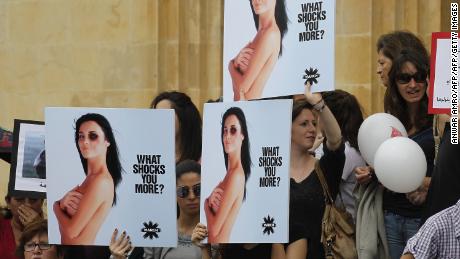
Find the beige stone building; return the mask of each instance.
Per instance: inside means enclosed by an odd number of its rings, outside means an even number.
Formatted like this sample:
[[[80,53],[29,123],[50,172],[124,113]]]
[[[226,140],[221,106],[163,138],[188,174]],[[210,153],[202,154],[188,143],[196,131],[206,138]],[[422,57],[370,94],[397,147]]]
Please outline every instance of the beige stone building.
[[[206,100],[220,96],[222,83],[221,69],[222,63],[223,0],[0,0],[0,126],[12,130],[14,118],[44,120],[44,106],[124,107],[146,108],[156,94],[165,90],[179,90],[188,93],[200,109]],[[379,35],[398,29],[410,30],[421,37],[429,49],[431,32],[449,29],[450,16],[449,7],[452,1],[442,0],[337,0],[336,29],[336,87],[355,94],[368,114],[381,111],[383,88],[379,83],[375,74],[376,64],[375,42]],[[4,197],[8,179],[9,165],[0,160],[0,197]]]

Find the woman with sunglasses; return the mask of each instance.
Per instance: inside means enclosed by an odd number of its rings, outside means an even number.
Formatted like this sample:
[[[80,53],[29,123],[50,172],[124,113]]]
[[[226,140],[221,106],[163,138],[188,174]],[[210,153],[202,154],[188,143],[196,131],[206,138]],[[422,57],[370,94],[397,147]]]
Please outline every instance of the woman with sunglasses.
[[[17,252],[18,257],[24,259],[62,259],[64,256],[64,252],[61,246],[52,245],[48,243],[48,239],[47,220],[40,220],[33,223],[27,226],[21,236]]]
[[[246,196],[246,183],[251,171],[250,145],[245,115],[241,109],[237,107],[231,107],[223,114],[221,128],[221,140],[227,172],[224,178],[213,191],[210,197],[205,200],[204,206],[209,232],[209,241],[212,243],[227,243],[240,208]]]
[[[177,220],[178,232],[178,243],[177,247],[164,247],[144,248],[144,259],[173,259],[177,258],[190,259],[201,259],[202,256],[200,248],[192,244],[191,238],[193,230],[199,221],[200,193],[201,188],[200,186],[201,168],[200,164],[192,160],[186,160],[179,163],[176,167],[176,182],[177,202],[179,210],[179,216]],[[127,248],[126,251],[119,252],[118,254],[129,251]],[[111,250],[114,251],[113,247],[111,244]]]
[[[415,141],[422,149],[425,155],[427,162],[427,168],[426,177],[423,183],[417,190],[407,194],[401,193],[395,193],[385,188],[383,195],[383,203],[385,230],[390,254],[391,258],[400,258],[407,241],[410,238],[417,232],[420,225],[423,207],[430,181],[433,168],[434,155],[435,151],[432,127],[432,115],[428,115],[428,98],[426,91],[428,84],[429,61],[428,57],[412,49],[408,49],[402,51],[398,57],[394,60],[389,75],[389,84],[387,90],[387,94],[384,103],[385,110],[399,119],[405,127],[408,133],[409,138]],[[357,168],[357,175],[365,175],[370,173],[373,169],[369,167]],[[369,179],[363,181],[362,177],[358,177],[361,184]]]
[[[122,168],[120,163],[117,145],[114,136],[111,125],[105,117],[99,114],[91,113],[82,116],[76,121],[75,132],[75,141],[76,145],[86,177],[82,184],[77,186],[64,195],[62,199],[55,202],[53,208],[55,214],[58,221],[61,237],[61,244],[89,245],[93,244],[97,234],[112,206],[116,204],[116,187],[121,181]]]
[[[385,110],[396,117],[402,122],[406,129],[410,138],[419,144],[425,154],[427,161],[427,169],[425,181],[419,189],[409,194],[401,194],[385,190],[383,197],[383,208],[385,212],[385,220],[387,239],[389,246],[391,258],[396,258],[400,257],[408,239],[414,235],[418,230],[421,221],[422,211],[430,181],[434,158],[434,141],[432,127],[433,116],[428,114],[428,98],[426,91],[428,85],[429,59],[412,50],[403,50],[397,59],[396,58],[389,74],[389,96],[384,103]]]

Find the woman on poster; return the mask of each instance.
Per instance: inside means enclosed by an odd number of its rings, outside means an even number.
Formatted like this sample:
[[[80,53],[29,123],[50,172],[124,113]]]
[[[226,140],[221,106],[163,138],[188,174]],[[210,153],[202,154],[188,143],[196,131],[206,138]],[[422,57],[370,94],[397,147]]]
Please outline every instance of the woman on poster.
[[[257,31],[256,35],[253,40],[246,45],[238,54],[235,58],[230,61],[228,67],[232,81],[234,96],[234,100],[243,100],[261,98],[263,89],[279,57],[282,53],[282,40],[287,30],[287,26],[288,20],[284,0],[251,0],[251,7]]]
[[[214,190],[211,195],[205,200],[204,207],[207,220],[207,225],[209,229],[209,242],[214,243],[228,243],[232,228],[242,204],[246,197],[246,182],[250,175],[251,168],[250,147],[249,139],[245,115],[241,109],[237,107],[232,107],[227,110],[222,117],[221,140],[223,148],[225,164],[227,171],[226,175]],[[218,206],[212,202],[211,196],[216,194],[220,196]]]
[[[110,124],[106,118],[99,114],[90,113],[80,117],[76,122],[75,140],[86,177],[82,184],[78,185],[67,193],[59,200],[54,203],[53,209],[58,221],[61,237],[61,244],[72,244],[89,245],[93,244],[99,230],[111,208],[116,202],[116,186],[120,183],[121,179],[122,168],[118,155],[118,148]]]

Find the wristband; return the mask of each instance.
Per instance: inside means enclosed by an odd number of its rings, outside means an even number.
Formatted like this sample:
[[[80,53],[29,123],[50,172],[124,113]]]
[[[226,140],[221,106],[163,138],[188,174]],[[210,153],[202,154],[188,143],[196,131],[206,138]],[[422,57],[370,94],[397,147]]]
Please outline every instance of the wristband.
[[[321,112],[322,112],[326,105],[325,104],[324,100],[322,98],[320,101],[313,105],[313,107],[316,111]]]

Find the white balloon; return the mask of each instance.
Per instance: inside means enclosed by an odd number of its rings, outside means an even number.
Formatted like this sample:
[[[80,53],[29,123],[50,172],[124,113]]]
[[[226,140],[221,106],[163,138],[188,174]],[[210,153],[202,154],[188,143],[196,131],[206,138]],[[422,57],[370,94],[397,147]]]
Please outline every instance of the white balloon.
[[[425,155],[421,147],[414,141],[405,137],[395,137],[389,139],[382,143],[375,154],[374,167],[377,178],[385,187],[395,192],[402,193],[407,193],[416,190],[421,185],[426,174],[427,164]]]
[[[369,165],[374,166],[374,160],[375,154],[380,145],[386,140],[392,137],[398,136],[402,136],[407,137],[407,132],[405,128],[401,122],[394,116],[390,114],[384,113],[377,113],[370,116],[364,120],[360,127],[358,134],[358,144],[361,154],[366,161]]]

